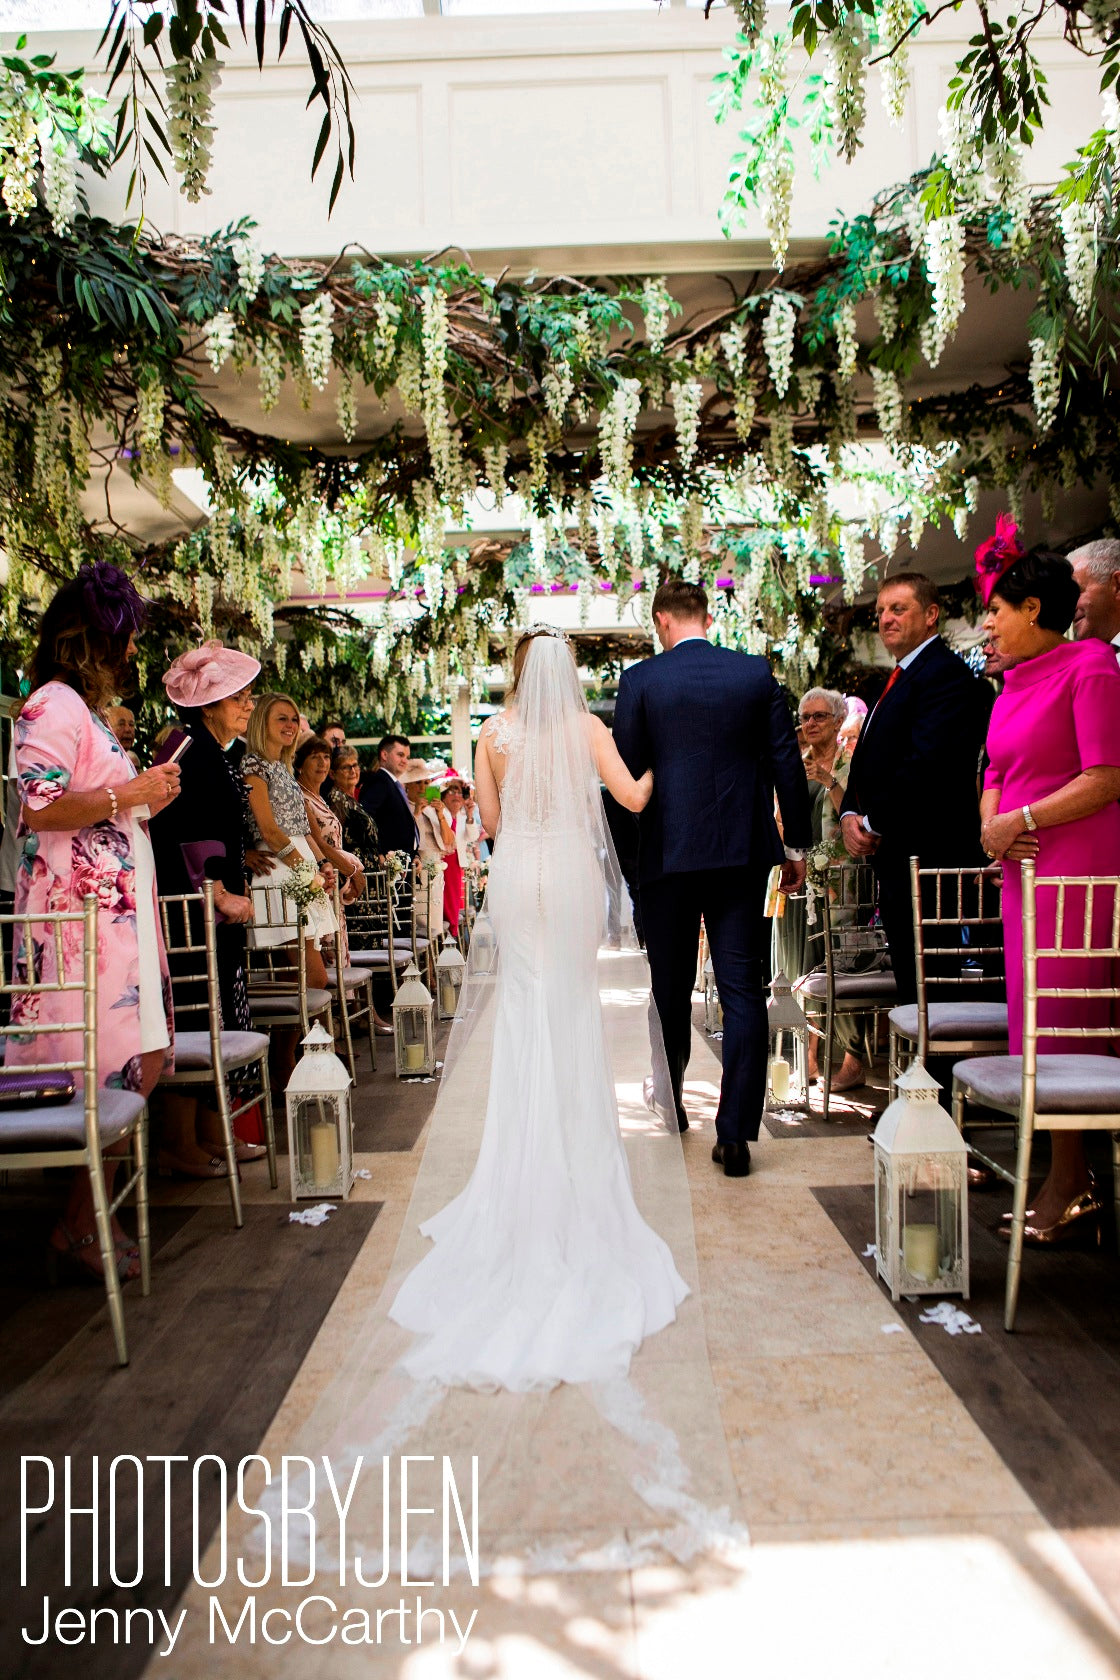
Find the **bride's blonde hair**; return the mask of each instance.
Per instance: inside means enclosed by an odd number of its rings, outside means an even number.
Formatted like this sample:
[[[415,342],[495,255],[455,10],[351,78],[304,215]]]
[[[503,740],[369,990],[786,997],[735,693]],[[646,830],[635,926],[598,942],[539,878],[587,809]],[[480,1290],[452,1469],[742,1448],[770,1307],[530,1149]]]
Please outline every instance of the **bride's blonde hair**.
[[[507,702],[515,697],[519,687],[530,648],[533,642],[543,637],[564,641],[575,663],[575,654],[570,638],[563,632],[552,626],[536,626],[522,634],[516,645],[513,658],[513,681],[507,697]]]

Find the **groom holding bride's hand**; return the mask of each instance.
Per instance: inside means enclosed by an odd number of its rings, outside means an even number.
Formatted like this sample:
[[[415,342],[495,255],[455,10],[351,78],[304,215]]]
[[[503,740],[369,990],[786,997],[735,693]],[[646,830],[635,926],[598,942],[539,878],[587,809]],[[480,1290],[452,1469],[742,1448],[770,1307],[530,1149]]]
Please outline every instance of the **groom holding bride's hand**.
[[[765,1100],[767,1041],[763,972],[769,925],[763,914],[767,877],[774,864],[782,864],[782,890],[797,891],[805,880],[804,856],[811,843],[809,795],[790,713],[765,659],[711,646],[707,596],[701,587],[673,577],[658,588],[653,601],[654,625],[665,654],[626,670],[620,683],[614,723],[615,742],[632,775],[654,770],[654,795],[639,819],[637,882],[655,1003],[659,1014],[679,1124],[688,1127],[680,1093],[691,1047],[691,1008],[701,917],[705,923],[724,1017],[723,1074],[713,1157],[728,1177],[748,1175],[751,1143],[758,1135]],[[772,812],[776,792],[787,844],[783,847]]]

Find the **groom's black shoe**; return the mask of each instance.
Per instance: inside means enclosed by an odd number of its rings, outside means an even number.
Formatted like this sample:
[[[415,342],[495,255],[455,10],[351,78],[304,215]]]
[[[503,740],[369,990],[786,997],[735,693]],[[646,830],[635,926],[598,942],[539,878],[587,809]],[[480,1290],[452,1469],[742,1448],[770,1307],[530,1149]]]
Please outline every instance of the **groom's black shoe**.
[[[686,1111],[682,1108],[677,1110],[678,1126],[680,1133],[685,1133],[689,1131],[690,1125]]]
[[[750,1174],[750,1152],[748,1143],[737,1144],[731,1143],[725,1144],[717,1141],[712,1152],[712,1160],[723,1167],[725,1176],[734,1177],[744,1177]]]

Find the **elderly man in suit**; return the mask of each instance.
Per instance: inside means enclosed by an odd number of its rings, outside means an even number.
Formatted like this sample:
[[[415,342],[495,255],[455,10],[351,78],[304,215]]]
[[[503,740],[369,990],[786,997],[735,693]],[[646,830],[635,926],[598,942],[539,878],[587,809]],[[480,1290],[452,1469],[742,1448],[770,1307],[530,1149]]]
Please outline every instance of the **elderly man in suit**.
[[[797,890],[805,876],[804,855],[811,838],[807,785],[789,710],[766,660],[710,645],[707,597],[701,587],[675,578],[661,585],[653,600],[654,625],[665,654],[627,669],[620,683],[614,723],[615,742],[633,775],[654,769],[654,794],[639,820],[637,871],[640,911],[679,1125],[688,1128],[680,1093],[691,1047],[691,1000],[702,916],[705,924],[724,1016],[723,1071],[713,1158],[729,1177],[748,1175],[751,1143],[758,1135],[765,1100],[767,1037],[763,966],[769,942],[764,906],[767,875],[780,863],[785,891]],[[787,843],[784,848],[773,816],[776,790]]]
[[[993,699],[991,688],[946,646],[939,632],[940,605],[936,587],[924,574],[906,571],[886,581],[878,593],[877,610],[880,640],[896,661],[885,690],[865,722],[854,753],[841,812],[841,831],[850,856],[870,860],[878,882],[879,908],[901,1003],[914,1003],[917,995],[909,859],[916,854],[927,867],[982,865],[976,769]]]
[[[1111,643],[1120,662],[1120,540],[1107,538],[1094,540],[1071,551],[1068,556],[1080,593],[1074,620],[1074,633],[1077,639],[1097,639]]]

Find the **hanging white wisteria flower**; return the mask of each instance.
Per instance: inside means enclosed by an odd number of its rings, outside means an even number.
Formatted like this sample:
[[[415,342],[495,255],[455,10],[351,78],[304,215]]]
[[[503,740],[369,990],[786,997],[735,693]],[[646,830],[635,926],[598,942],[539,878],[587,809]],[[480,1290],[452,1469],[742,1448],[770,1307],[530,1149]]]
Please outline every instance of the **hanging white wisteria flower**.
[[[702,497],[694,495],[689,496],[680,510],[678,525],[679,537],[682,549],[689,561],[695,564],[698,573],[700,560],[704,542],[704,523],[705,509]],[[690,581],[699,581],[698,576]]]
[[[1010,219],[1012,249],[1017,248],[1029,235],[1029,220],[1031,197],[1030,188],[1024,176],[1021,149],[1001,128],[985,151],[984,162],[987,195]]]
[[[977,512],[979,493],[979,479],[973,475],[965,476],[962,488],[965,505],[970,514]]]
[[[1040,431],[1049,431],[1057,412],[1061,393],[1060,348],[1058,344],[1040,337],[1030,339],[1030,377],[1032,392],[1032,401]]]
[[[967,111],[941,106],[938,119],[942,155],[958,198],[964,201],[972,201],[979,197],[983,187],[982,164],[982,144],[978,130],[973,130]]]
[[[672,402],[679,460],[682,470],[687,471],[695,459],[697,449],[703,392],[700,382],[694,379],[683,379],[672,386]]]
[[[61,237],[68,232],[78,205],[77,186],[78,151],[73,141],[55,131],[52,122],[45,120],[39,125],[38,140],[42,172],[44,201],[55,233]]]
[[[903,396],[897,375],[892,371],[878,367],[872,367],[871,371],[874,391],[874,401],[881,434],[887,443],[893,444],[901,440],[903,421]]]
[[[895,128],[903,126],[910,85],[908,50],[905,44],[896,46],[908,30],[913,20],[913,0],[884,0],[879,21],[879,35],[888,52],[891,46],[896,48],[880,65],[882,99],[890,122]]]
[[[566,361],[551,363],[541,381],[547,414],[557,427],[563,425],[574,389],[574,373]]]
[[[757,390],[754,380],[748,376],[737,382],[734,393],[734,424],[737,437],[743,442],[751,437],[757,406]]]
[[[207,356],[214,372],[218,373],[232,352],[236,336],[236,325],[233,315],[228,311],[220,311],[203,324],[202,332]]]
[[[332,325],[335,309],[334,300],[329,291],[323,291],[300,310],[300,342],[303,365],[312,384],[321,391],[328,382],[332,362],[334,338]]]
[[[874,302],[874,310],[880,333],[884,341],[890,341],[896,336],[900,313],[898,298],[894,288],[885,281],[876,292]]]
[[[3,172],[2,196],[4,204],[13,220],[28,215],[35,204],[35,171],[38,160],[38,139],[32,118],[25,109],[6,116],[0,135],[0,168]]]
[[[837,150],[849,163],[860,145],[865,116],[868,37],[861,13],[854,9],[844,14],[838,26],[828,32],[827,42],[829,69],[825,79],[826,92],[837,137]]]
[[[793,414],[786,412],[779,412],[770,416],[770,428],[766,446],[767,463],[772,478],[777,485],[787,485],[791,476],[794,462],[792,440]]]
[[[774,292],[762,329],[763,345],[775,390],[779,398],[784,398],[789,387],[792,370],[796,311],[788,296],[781,292]]]
[[[746,349],[747,327],[744,321],[734,321],[727,330],[719,334],[719,342],[734,382],[738,382],[747,370]]]
[[[277,404],[284,375],[283,356],[279,340],[268,336],[263,336],[253,341],[253,346],[259,379],[260,407],[265,414],[269,413]]]
[[[789,37],[783,33],[763,39],[759,54],[759,106],[770,116],[763,134],[759,170],[759,192],[763,218],[768,231],[775,267],[779,272],[783,271],[788,245],[794,166],[792,149],[781,114],[787,98],[786,71]]]
[[[339,368],[336,404],[336,413],[340,429],[347,442],[352,441],[357,431],[357,372],[351,367]]]
[[[673,309],[673,300],[668,291],[664,277],[647,277],[643,283],[641,305],[645,321],[647,346],[652,354],[659,355],[664,348]]]
[[[766,0],[731,0],[742,31],[751,46],[755,45],[765,25],[766,17]]]
[[[422,410],[427,436],[429,455],[437,482],[445,488],[449,488],[452,475],[450,425],[446,396],[448,327],[447,297],[442,287],[428,286],[421,293],[423,368],[422,373]]]
[[[856,315],[854,302],[849,299],[843,302],[837,310],[834,319],[837,346],[838,370],[842,379],[850,381],[856,370],[856,360],[858,348],[856,333]]]
[[[1096,214],[1091,202],[1066,202],[1060,210],[1060,223],[1064,250],[1066,278],[1071,300],[1076,314],[1083,319],[1087,315],[1091,302],[1097,267]]]
[[[909,514],[909,538],[912,548],[917,549],[924,531],[927,518],[927,507],[925,501],[919,496],[915,496],[910,503]]]
[[[167,134],[175,170],[182,178],[181,190],[190,202],[198,202],[209,190],[207,183],[214,129],[210,122],[214,91],[220,81],[220,62],[215,58],[174,59],[166,71],[166,97],[169,116]]]
[[[619,382],[600,417],[599,440],[600,457],[603,474],[611,488],[621,497],[625,498],[630,488],[633,443],[632,439],[640,408],[641,386],[637,379],[622,378]]]
[[[152,475],[156,456],[164,454],[162,446],[166,393],[161,381],[155,377],[137,388],[137,440],[139,445],[141,468],[147,474]]]
[[[499,510],[503,507],[507,488],[505,475],[509,455],[508,446],[502,442],[484,448],[482,452],[487,481],[494,496],[495,508]]]
[[[926,228],[925,267],[932,290],[932,327],[928,342],[923,345],[930,367],[936,367],[946,344],[954,333],[965,305],[964,278],[965,270],[964,229],[961,217],[952,214],[931,219]]]
[[[261,247],[250,237],[246,236],[233,241],[230,248],[237,268],[238,285],[247,303],[253,302],[259,293],[265,272],[265,262]]]
[[[423,403],[423,368],[420,352],[415,344],[409,340],[402,348],[397,363],[397,388],[403,405],[407,413],[419,413]]]

